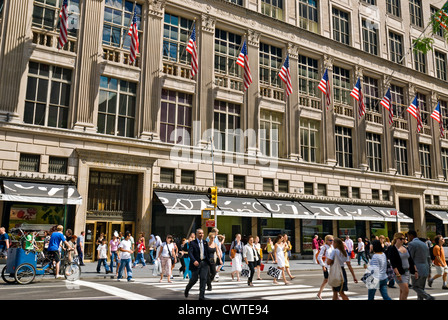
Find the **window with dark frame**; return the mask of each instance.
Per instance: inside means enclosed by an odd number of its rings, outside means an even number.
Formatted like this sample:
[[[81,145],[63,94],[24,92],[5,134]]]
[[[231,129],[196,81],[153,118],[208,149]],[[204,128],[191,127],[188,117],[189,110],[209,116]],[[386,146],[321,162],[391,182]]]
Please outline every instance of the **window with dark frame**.
[[[235,189],[239,189],[244,190],[246,188],[245,183],[245,176],[238,175],[234,175],[233,178],[233,188]]]
[[[280,193],[289,193],[289,181],[287,180],[279,180],[278,183],[278,188]]]
[[[403,64],[404,63],[403,54],[403,36],[399,34],[389,31],[389,45],[390,59],[391,61],[399,64]]]
[[[189,170],[181,170],[181,184],[186,185],[195,185],[195,171]]]
[[[263,191],[268,192],[273,192],[274,190],[274,179],[268,178],[263,178]]]
[[[340,186],[340,197],[345,198],[349,198],[349,187],[347,186]]]
[[[428,179],[432,179],[431,168],[431,167],[430,145],[420,143],[419,146],[420,161],[420,165],[422,176],[423,177]]]
[[[48,173],[55,174],[67,174],[68,170],[68,158],[62,157],[56,157],[50,156],[49,158]]]
[[[304,185],[304,194],[307,195],[314,195],[314,183],[309,182],[305,182]]]
[[[40,160],[41,156],[37,154],[32,154],[22,153],[20,154],[19,165],[19,171],[36,172],[40,172]]]
[[[175,182],[175,169],[171,168],[160,168],[160,182],[163,183],[167,183],[174,184]]]
[[[407,141],[402,139],[394,139],[395,158],[396,164],[396,169],[398,174],[403,175],[408,175],[408,166],[407,145]]]
[[[220,188],[228,188],[228,174],[216,173],[216,186]]]
[[[346,12],[333,7],[332,9],[333,29],[333,40],[340,42],[347,45],[350,45],[350,30],[349,13]]]
[[[338,162],[338,166],[342,167],[346,167],[353,168],[353,158],[352,135],[352,129],[347,127],[335,126],[336,133],[335,131],[336,141],[336,157]]]

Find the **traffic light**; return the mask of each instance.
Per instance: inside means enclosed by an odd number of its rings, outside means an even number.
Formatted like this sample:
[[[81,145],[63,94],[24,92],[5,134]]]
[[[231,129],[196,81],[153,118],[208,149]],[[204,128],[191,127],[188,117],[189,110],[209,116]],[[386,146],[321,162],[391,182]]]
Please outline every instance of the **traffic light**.
[[[218,195],[218,188],[215,186],[214,186],[210,188],[209,187],[208,192],[210,196],[210,204],[214,206],[215,208],[217,207]]]

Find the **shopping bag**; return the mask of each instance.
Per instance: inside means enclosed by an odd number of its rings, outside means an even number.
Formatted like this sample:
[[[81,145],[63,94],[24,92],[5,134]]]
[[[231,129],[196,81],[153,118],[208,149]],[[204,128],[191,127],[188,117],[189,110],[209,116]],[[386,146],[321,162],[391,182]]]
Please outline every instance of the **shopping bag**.
[[[243,265],[240,275],[242,277],[248,278],[250,274],[250,271],[248,267],[244,265]]]
[[[156,259],[154,262],[152,275],[154,276],[158,276],[160,274],[159,269],[161,269],[161,265],[159,259]]]
[[[281,273],[282,271],[276,267],[272,266],[270,266],[268,270],[267,274],[272,277],[278,279],[280,279],[281,275]]]
[[[263,271],[264,271],[264,265],[262,262],[260,265],[260,270]]]
[[[328,284],[332,287],[337,287],[341,286],[343,282],[343,278],[341,265],[338,258],[335,255],[335,260],[334,258],[333,263],[330,267],[329,273],[328,276]]]
[[[354,259],[355,259],[355,252],[353,251],[351,251],[351,257],[349,258]]]

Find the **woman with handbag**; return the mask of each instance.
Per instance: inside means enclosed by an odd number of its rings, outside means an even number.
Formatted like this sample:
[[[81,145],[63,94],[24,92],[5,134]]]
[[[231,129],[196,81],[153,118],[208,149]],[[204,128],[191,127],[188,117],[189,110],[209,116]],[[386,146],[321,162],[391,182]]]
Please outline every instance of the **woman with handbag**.
[[[235,240],[232,242],[230,250],[231,252],[232,265],[232,269],[231,273],[232,279],[233,281],[235,272],[237,276],[237,281],[240,281],[240,273],[242,270],[242,255],[243,245],[241,241],[241,235],[236,233]]]
[[[216,235],[214,232],[210,232],[208,236],[209,242],[208,240],[208,245],[210,261],[210,265],[209,276],[207,280],[207,290],[210,291],[212,290],[212,286],[211,283],[214,279],[217,272],[217,270],[216,266],[222,264],[221,256],[221,252],[220,245],[215,242]]]
[[[244,246],[243,255],[245,261],[248,266],[250,271],[248,279],[248,285],[253,287],[253,283],[252,283],[255,271],[255,267],[258,260],[259,261],[257,250],[254,244],[254,237],[249,235],[248,239],[248,243]]]
[[[378,284],[378,288],[368,288],[368,300],[373,300],[377,289],[379,290],[384,300],[391,300],[388,294],[387,289],[388,278],[387,273],[387,266],[388,264],[386,254],[384,253],[384,249],[381,240],[375,240],[371,243],[373,255],[370,261],[370,266],[374,268],[375,271],[374,276],[378,278],[379,282]]]
[[[161,249],[158,254],[157,258],[161,260],[162,270],[160,274],[160,278],[159,282],[162,282],[163,278],[163,274],[165,273],[168,279],[168,283],[171,283],[172,265],[172,264],[176,262],[176,256],[175,249],[173,241],[172,243],[173,238],[170,234],[166,238],[166,242],[165,242],[161,245]]]
[[[330,254],[328,258],[328,264],[330,267],[328,282],[333,288],[333,300],[339,300],[339,296],[344,300],[350,300],[345,293],[345,291],[348,291],[347,279],[347,275],[344,266],[345,263],[347,265],[353,277],[355,283],[359,282],[358,281],[353,270],[350,263],[350,258],[347,254],[345,248],[344,243],[340,238],[335,238],[333,246],[334,246],[334,250]],[[334,282],[335,278],[339,281]]]
[[[259,242],[259,238],[257,235],[254,239],[254,245],[257,251],[256,252],[258,255],[258,259],[255,265],[255,269],[257,270],[257,280],[262,280],[261,275],[262,268],[264,269],[264,265],[262,266],[262,260],[263,256],[261,246]]]
[[[285,248],[285,244],[283,235],[278,235],[274,242],[274,250],[273,248],[274,256],[274,263],[276,263],[279,270],[281,270],[282,275],[284,283],[287,285],[291,283],[286,281],[285,268],[286,264],[285,263]],[[274,278],[273,284],[278,284],[277,279],[278,278]]]

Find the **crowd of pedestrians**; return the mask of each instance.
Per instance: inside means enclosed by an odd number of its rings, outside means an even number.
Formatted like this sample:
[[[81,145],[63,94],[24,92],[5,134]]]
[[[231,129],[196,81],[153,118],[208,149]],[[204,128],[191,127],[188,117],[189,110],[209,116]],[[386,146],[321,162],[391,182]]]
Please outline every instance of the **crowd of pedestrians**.
[[[314,263],[321,265],[324,279],[317,294],[317,299],[322,299],[322,292],[328,283],[340,283],[334,280],[338,278],[336,271],[330,268],[336,268],[340,274],[341,285],[333,285],[333,300],[349,300],[345,293],[348,289],[347,275],[344,266],[346,265],[351,272],[354,283],[358,282],[351,265],[351,259],[364,267],[366,271],[362,279],[368,290],[368,299],[373,301],[377,289],[384,300],[391,300],[387,288],[395,288],[396,283],[400,289],[399,300],[407,300],[410,287],[416,292],[418,300],[434,300],[434,297],[427,293],[425,289],[426,284],[431,287],[436,279],[442,278],[442,289],[448,289],[447,277],[448,271],[443,248],[444,238],[438,234],[434,239],[434,243],[429,239],[419,238],[416,232],[412,230],[405,234],[401,232],[395,233],[392,242],[386,236],[377,236],[370,241],[366,238],[359,237],[356,244],[347,235],[345,241],[328,234],[322,242],[316,234],[313,240],[313,257]],[[436,274],[431,278],[431,266],[435,266]]]

